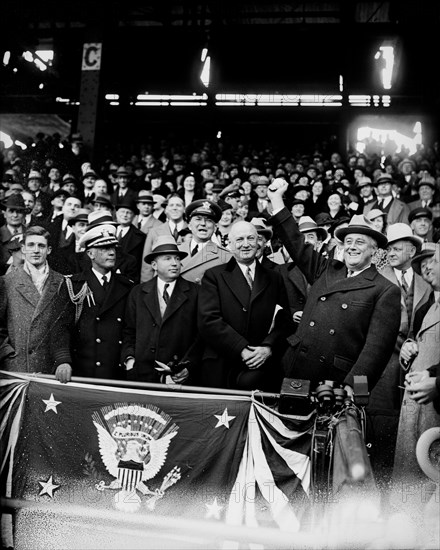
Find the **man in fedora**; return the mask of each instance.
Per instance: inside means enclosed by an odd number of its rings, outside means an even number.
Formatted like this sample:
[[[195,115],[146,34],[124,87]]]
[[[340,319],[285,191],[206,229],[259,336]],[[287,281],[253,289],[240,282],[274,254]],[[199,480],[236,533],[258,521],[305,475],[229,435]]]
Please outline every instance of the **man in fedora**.
[[[223,263],[227,262],[231,256],[229,251],[213,242],[212,237],[216,229],[216,225],[220,219],[222,214],[221,207],[213,201],[206,199],[200,199],[193,202],[187,206],[185,213],[192,236],[191,240],[186,240],[179,245],[179,249],[188,255],[182,263],[181,274],[184,279],[200,284],[204,274],[207,269]]]
[[[433,201],[436,191],[438,191],[434,178],[430,176],[426,176],[418,181],[417,186],[417,190],[419,199],[411,202],[408,205],[411,211],[418,208],[427,208],[432,209]]]
[[[161,225],[151,229],[145,241],[143,252],[143,257],[147,256],[151,251],[158,237],[162,235],[172,236],[178,245],[182,240],[181,232],[189,227],[184,218],[185,214],[184,199],[175,193],[168,198],[165,211],[166,217],[166,222]],[[154,272],[149,264],[142,262],[140,282],[146,282],[154,277]],[[153,194],[153,200],[161,196]]]
[[[253,185],[253,190],[254,192],[249,202],[249,206],[248,219],[252,219],[254,217],[263,217],[267,219],[271,216],[268,210],[268,206],[270,206],[270,202],[267,196],[267,190],[269,183],[269,178],[263,175],[260,175]]]
[[[129,188],[130,178],[130,174],[125,166],[119,166],[116,172],[116,183],[117,185],[111,197],[112,203],[115,205],[120,204],[123,202],[134,202],[137,197],[137,193],[133,189]]]
[[[43,217],[47,217],[49,215],[51,202],[51,197],[46,193],[42,191],[43,179],[41,172],[34,170],[30,170],[28,175],[27,184],[27,188],[34,193],[35,197],[39,200],[42,206],[43,212]]]
[[[182,259],[186,257],[187,253],[180,251],[171,235],[163,235],[158,237],[151,252],[143,259],[151,265],[155,275],[152,279],[137,286],[130,293],[127,303],[121,362],[125,366],[127,379],[146,382],[182,383],[188,378],[190,369],[199,363],[197,351],[200,347],[196,342],[198,337],[197,318],[198,285],[185,280],[180,276]],[[156,361],[169,365],[170,371],[163,371]]]
[[[283,358],[285,376],[311,380],[312,389],[322,380],[332,380],[344,386],[348,394],[352,394],[353,380],[354,375],[367,375],[370,392],[376,384],[392,353],[400,324],[400,293],[398,288],[378,273],[371,260],[378,247],[385,248],[387,244],[386,237],[375,229],[363,215],[354,215],[346,227],[339,227],[334,233],[344,246],[343,261],[325,259],[305,242],[304,237],[284,204],[283,195],[289,186],[285,180],[276,179],[268,189],[273,209],[272,225],[292,258],[312,285],[297,332],[287,340],[290,346]]]
[[[433,222],[432,224],[433,216],[432,211],[426,207],[419,207],[412,210],[409,214],[409,223],[412,230],[415,235],[421,238],[423,242],[433,242]]]
[[[116,220],[118,224],[117,233],[117,237],[122,251],[133,256],[136,260],[136,261],[139,272],[142,264],[143,250],[146,237],[146,234],[133,225],[134,218],[138,212],[138,210],[133,199],[126,198],[116,205]]]
[[[399,387],[403,385],[403,372],[399,363],[399,354],[403,343],[413,332],[414,320],[419,309],[428,299],[431,287],[411,268],[411,262],[421,248],[422,240],[413,234],[409,226],[403,222],[388,226],[387,233],[388,246],[387,251],[388,265],[382,269],[381,274],[400,289],[400,325],[393,353],[377,384],[371,393],[367,410],[373,429],[374,438],[370,440],[372,444],[370,455],[377,479],[380,484],[385,484],[390,481],[394,458],[394,454],[401,400],[403,395]]]
[[[114,210],[114,206],[109,195],[106,193],[97,194],[91,203],[94,211],[108,212],[108,213],[112,214]]]
[[[91,265],[82,272],[66,277],[61,291],[66,302],[71,304],[71,323],[70,328],[73,368],[73,375],[94,378],[125,379],[124,370],[120,363],[120,356],[122,344],[122,334],[126,301],[133,284],[127,277],[114,271],[118,241],[116,237],[116,228],[114,224],[98,224],[88,228],[81,238],[79,243],[89,257]],[[72,369],[66,369],[63,381],[70,381]]]
[[[391,175],[392,174],[382,173],[376,179],[375,184],[377,197],[375,201],[366,205],[363,212],[366,216],[371,209],[378,208],[387,214],[387,220],[389,225],[400,222],[408,223],[409,208],[408,205],[393,196],[392,189],[394,181]]]
[[[327,231],[323,227],[319,227],[313,219],[308,216],[304,216],[299,219],[298,227],[299,231],[304,235],[305,243],[309,243],[313,245],[314,250],[319,252],[323,242],[324,242],[328,235]]]
[[[150,229],[161,226],[162,222],[155,218],[153,214],[154,201],[152,192],[147,190],[140,190],[138,193],[136,203],[138,213],[133,220],[132,224],[148,236]]]
[[[7,250],[6,246],[8,242],[14,235],[23,233],[25,229],[24,222],[26,209],[24,200],[21,194],[12,194],[0,203],[0,209],[4,212],[5,224],[0,227],[0,241],[1,245],[0,250],[0,260],[2,265],[5,266],[10,258],[10,252]]]
[[[266,249],[270,254],[270,249],[267,247],[273,235],[273,231],[267,224],[266,220],[262,218],[255,217],[250,220],[250,223],[256,227],[258,238],[258,246],[257,250],[256,259],[265,267],[271,269],[275,269],[278,265],[267,256]]]
[[[356,188],[359,198],[357,214],[365,214],[367,207],[375,203],[376,199],[376,195],[373,190],[373,186],[371,178],[367,176],[362,176],[357,181]]]
[[[95,198],[95,194],[93,190],[95,182],[98,178],[98,174],[94,171],[88,163],[86,163],[83,170],[82,179],[82,183],[83,187],[82,192],[83,204],[86,205],[91,204],[94,198]]]

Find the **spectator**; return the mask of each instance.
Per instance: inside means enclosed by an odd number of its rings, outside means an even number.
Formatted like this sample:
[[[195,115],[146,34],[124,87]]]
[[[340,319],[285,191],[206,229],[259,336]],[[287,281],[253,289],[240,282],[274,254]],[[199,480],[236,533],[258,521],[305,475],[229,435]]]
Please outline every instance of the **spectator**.
[[[136,260],[139,271],[142,263],[143,251],[146,235],[132,224],[134,218],[138,211],[133,200],[127,198],[116,205],[116,220],[118,224],[117,237],[122,252],[132,255]]]
[[[6,312],[10,344],[15,352],[6,359],[6,369],[15,372],[56,374],[57,379],[63,379],[64,373],[70,369],[71,359],[69,351],[68,333],[65,329],[67,320],[67,304],[57,295],[63,276],[53,271],[47,263],[47,257],[51,250],[49,244],[49,233],[42,227],[36,226],[27,229],[23,237],[22,251],[24,259],[23,267],[13,270],[4,277],[7,303]]]
[[[182,383],[187,380],[190,371],[198,365],[197,344],[197,306],[198,286],[180,277],[181,260],[188,255],[179,250],[173,238],[169,235],[163,235],[158,237],[151,253],[144,260],[150,263],[156,275],[149,281],[137,286],[131,291],[127,301],[121,362],[125,365],[127,379],[132,380],[150,382]],[[157,361],[171,365],[171,371],[160,373]]]
[[[201,379],[204,386],[252,390],[259,389],[280,389],[281,373],[276,362],[270,361],[274,348],[282,344],[282,339],[290,327],[289,307],[285,288],[280,274],[273,270],[264,268],[256,259],[258,244],[257,229],[249,222],[236,222],[230,234],[230,246],[234,256],[226,263],[207,270],[202,281],[199,299],[199,330],[207,345],[203,354]]]
[[[408,223],[409,208],[407,204],[393,197],[392,191],[393,179],[391,175],[383,173],[384,174],[379,175],[375,182],[377,197],[376,201],[367,205],[364,209],[364,214],[368,214],[371,209],[379,209],[387,214],[387,220],[389,225],[400,222]]]
[[[428,208],[419,207],[412,210],[409,215],[409,223],[414,234],[419,237],[425,242],[433,242],[433,226],[432,222],[433,216],[432,211]]]
[[[138,194],[136,205],[138,210],[138,215],[133,220],[133,224],[147,236],[151,229],[161,226],[162,222],[157,219],[153,216],[153,210],[154,200],[151,191],[144,190],[140,190]]]
[[[332,380],[344,385],[348,394],[352,394],[353,376],[360,374],[367,376],[370,390],[375,386],[392,353],[400,322],[400,292],[394,285],[378,274],[371,261],[377,246],[386,247],[386,237],[380,233],[362,216],[354,216],[346,228],[339,227],[335,232],[336,236],[344,242],[344,261],[327,260],[305,243],[305,239],[284,205],[282,197],[287,188],[287,183],[280,179],[272,183],[269,194],[275,214],[272,219],[274,228],[279,233],[283,243],[292,258],[300,268],[312,286],[298,330],[289,341],[290,347],[282,360],[286,376],[309,379],[314,387],[322,380]]]

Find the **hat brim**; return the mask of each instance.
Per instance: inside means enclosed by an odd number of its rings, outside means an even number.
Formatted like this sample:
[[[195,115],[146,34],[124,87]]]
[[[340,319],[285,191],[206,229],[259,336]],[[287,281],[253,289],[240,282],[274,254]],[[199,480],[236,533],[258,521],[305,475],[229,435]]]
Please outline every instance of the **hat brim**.
[[[115,248],[119,246],[119,242],[116,238],[116,237],[111,236],[109,237],[100,237],[89,242],[84,243],[84,246],[86,250],[88,250],[92,248],[106,248],[115,247]]]
[[[388,245],[398,241],[408,241],[412,243],[419,250],[423,243],[423,239],[416,237],[418,236],[405,236],[403,237],[397,237],[391,240],[388,240]]]
[[[20,211],[25,211],[26,209],[26,207],[19,206],[13,205],[6,205],[2,203],[0,203],[0,209],[4,211],[8,208]]]
[[[313,227],[308,229],[302,230],[299,231],[302,233],[309,233],[313,232],[317,234],[318,238],[321,237],[322,242],[323,241],[328,237],[328,232],[324,229],[326,228],[321,227],[317,226],[319,227]]]
[[[150,264],[157,256],[169,254],[177,255],[179,256],[181,260],[188,256],[188,253],[178,250],[174,249],[162,250],[156,252],[152,252],[143,258],[145,262]]]
[[[340,241],[344,240],[345,236],[355,233],[361,234],[369,236],[374,239],[377,243],[378,247],[384,249],[387,247],[388,243],[386,236],[379,232],[370,228],[362,226],[353,225],[345,227],[336,228],[334,234]]]
[[[411,262],[411,266],[416,273],[420,275],[421,275],[421,262],[423,259],[431,257],[435,255],[435,250],[425,250],[419,254],[414,257]]]

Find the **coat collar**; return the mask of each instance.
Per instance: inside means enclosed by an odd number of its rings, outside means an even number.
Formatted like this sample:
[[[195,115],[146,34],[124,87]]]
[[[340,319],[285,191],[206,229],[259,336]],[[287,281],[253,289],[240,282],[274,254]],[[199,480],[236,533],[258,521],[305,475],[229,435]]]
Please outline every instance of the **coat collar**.
[[[110,308],[130,291],[132,285],[129,279],[113,271],[110,281],[110,287],[108,290],[107,295],[100,309],[99,313],[103,313]],[[90,286],[94,284],[100,284],[97,280],[90,267],[89,268],[80,273],[74,274],[71,278],[73,282],[79,282],[80,284],[86,282]]]
[[[249,296],[249,287],[234,257],[227,262],[225,271],[223,273],[223,277],[226,283],[234,294],[239,302],[246,308],[249,304],[249,299],[251,303],[266,289],[270,282],[270,278],[266,270],[258,261],[256,262],[255,277],[252,291]]]
[[[182,261],[182,273],[195,267],[211,261],[219,256],[219,250],[217,245],[213,241],[209,241],[200,251],[198,251],[195,255],[191,257],[190,252],[190,246],[189,242],[185,242],[179,245],[179,249],[183,252],[185,252],[189,255]]]
[[[344,291],[355,290],[363,288],[367,288],[373,286],[374,282],[378,275],[378,273],[374,265],[371,265],[370,267],[354,277],[347,278],[347,269],[344,263],[337,261],[333,261],[333,269],[326,269],[326,288],[325,293],[327,294]]]
[[[57,276],[53,270],[49,269],[49,275],[45,283],[41,296],[32,282],[31,277],[22,269],[18,269],[15,274],[16,280],[16,289],[35,309],[33,317],[35,317],[43,312],[48,306],[52,304],[54,297],[57,293],[62,280]]]

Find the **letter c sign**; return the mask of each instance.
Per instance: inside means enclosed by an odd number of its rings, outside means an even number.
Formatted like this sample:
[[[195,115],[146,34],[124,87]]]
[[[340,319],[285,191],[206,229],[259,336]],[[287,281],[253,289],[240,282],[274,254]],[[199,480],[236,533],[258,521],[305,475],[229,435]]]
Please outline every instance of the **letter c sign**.
[[[88,70],[100,70],[101,60],[102,43],[85,43],[83,47],[82,68],[83,71]]]

